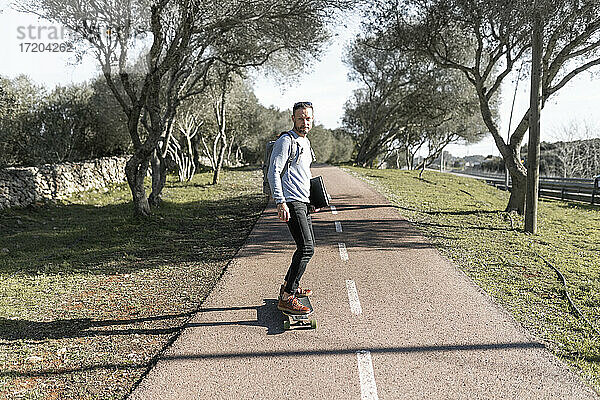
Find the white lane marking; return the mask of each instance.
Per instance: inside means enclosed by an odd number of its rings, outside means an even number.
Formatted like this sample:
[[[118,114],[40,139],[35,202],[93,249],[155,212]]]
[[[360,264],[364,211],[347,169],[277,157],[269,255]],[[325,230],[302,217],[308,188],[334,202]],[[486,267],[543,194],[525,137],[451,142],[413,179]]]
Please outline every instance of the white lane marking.
[[[361,393],[361,400],[378,400],[377,389],[374,374],[371,355],[369,351],[359,351],[357,354],[359,375],[360,379]]]
[[[345,243],[338,243],[339,251],[342,261],[348,261],[349,259]]]
[[[333,215],[337,215],[337,211],[335,206],[331,205],[330,208]]]
[[[354,280],[346,280],[346,284],[351,312],[356,315],[361,315],[362,311],[361,305],[359,299],[358,294]]]
[[[336,232],[341,233],[342,231],[342,227],[341,222],[337,221],[335,221]]]

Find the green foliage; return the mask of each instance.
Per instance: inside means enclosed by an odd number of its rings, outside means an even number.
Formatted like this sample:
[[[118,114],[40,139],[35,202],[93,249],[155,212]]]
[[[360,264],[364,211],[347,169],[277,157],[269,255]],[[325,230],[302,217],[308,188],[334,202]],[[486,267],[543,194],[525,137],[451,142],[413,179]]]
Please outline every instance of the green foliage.
[[[191,174],[189,146],[185,155],[167,147],[175,145],[169,139],[178,108],[185,99],[204,93],[210,72],[222,68],[235,70],[268,65],[273,68],[281,64],[268,64],[274,57],[290,60],[287,70],[301,69],[317,56],[329,35],[327,27],[338,11],[349,7],[352,3],[347,0],[302,0],[291,2],[284,0],[243,2],[235,0],[209,1],[176,0],[172,1],[133,0],[124,3],[114,2],[90,2],[54,0],[15,0],[15,7],[20,11],[32,13],[70,29],[78,50],[92,50],[112,92],[127,117],[127,127],[134,149],[127,172],[134,196],[134,213],[145,216],[151,213],[150,207],[158,206],[168,164],[164,158],[170,150],[179,165],[184,165],[182,176]],[[219,127],[219,135],[214,139],[212,152],[205,142],[202,146],[206,153],[219,154],[210,163],[214,173],[214,184],[218,183],[225,152],[232,150],[225,134],[224,104],[216,114]],[[142,190],[144,177],[150,164],[153,171],[152,191],[149,196]],[[136,61],[144,59],[145,68],[136,69]],[[141,137],[140,131],[145,131],[146,135]]]
[[[345,163],[350,161],[355,150],[355,143],[350,134],[346,131],[342,129],[337,129],[333,131],[333,135],[336,140],[331,156],[328,162],[333,163]]]
[[[264,158],[265,145],[268,141],[276,138],[279,134],[292,128],[291,111],[282,111],[273,107],[266,108],[260,104],[246,81],[236,78],[232,82],[227,94],[226,125],[227,138],[231,141],[232,150],[230,156],[229,162],[234,165],[236,160],[252,165],[260,164]],[[316,125],[309,134],[309,138],[318,162],[327,163],[337,163],[349,161],[354,150],[354,143],[349,134],[342,130],[329,130],[320,125]],[[213,105],[214,97],[210,96],[197,96],[184,103],[178,118],[191,113],[200,122],[199,135],[207,144],[208,152],[203,150],[202,140],[197,140],[195,144],[203,155],[209,155],[212,151],[212,144],[216,137],[217,127]],[[237,149],[241,150],[241,161],[233,158]],[[207,93],[214,89],[208,88]]]
[[[0,166],[35,165],[127,154],[133,150],[127,127],[127,119],[102,76],[91,82],[63,87],[59,86],[48,93],[42,86],[37,86],[26,77],[22,76],[12,80],[0,78],[0,87],[3,91],[0,100],[2,105],[0,119]],[[248,82],[235,75],[228,86],[226,112],[226,131],[230,149],[226,154],[231,165],[240,162],[254,165],[262,163],[265,143],[291,127],[290,111],[281,111],[273,107],[267,108],[259,103]],[[214,109],[218,80],[210,81],[203,95],[194,96],[183,102],[176,117],[173,133],[184,149],[186,147],[179,133],[177,123],[190,114],[200,125],[199,134],[193,141],[196,152],[203,153],[202,136],[211,154],[218,129]],[[310,136],[318,161],[334,163],[349,161],[354,149],[352,138],[343,130],[332,131],[316,125]]]
[[[0,78],[1,85],[10,103],[0,117],[0,149],[2,153],[0,166],[35,165],[90,159],[99,157],[125,154],[130,148],[122,113],[115,105],[114,98],[107,95],[106,85],[99,79],[90,84],[86,83],[67,86],[58,86],[50,92],[32,82],[25,75],[12,79]]]
[[[540,146],[541,147],[540,160],[540,174],[548,176],[556,176],[566,178],[592,178],[600,174],[600,139],[583,139],[568,141],[561,141],[553,143],[542,142]],[[526,156],[527,146],[524,146],[522,150]],[[528,157],[524,156],[526,166]]]
[[[316,125],[309,134],[309,137],[317,162],[324,163],[340,163],[349,161],[354,150],[354,144],[349,134],[342,130],[329,130],[320,125]]]
[[[480,112],[487,129],[491,133],[511,175],[514,189],[507,208],[521,213],[525,212],[526,173],[519,152],[523,139],[529,128],[529,109],[518,116],[509,140],[499,130],[498,121],[494,116],[494,104],[506,79],[511,76],[518,65],[527,67],[531,58],[532,16],[540,15],[543,22],[542,91],[541,103],[542,109],[548,99],[564,87],[575,77],[600,65],[600,3],[595,1],[546,0],[534,1],[505,1],[491,0],[473,1],[451,0],[407,0],[403,1],[370,1],[367,29],[379,37],[387,37],[391,49],[400,49],[429,59],[440,69],[457,71],[472,84],[478,99]]]
[[[397,206],[399,213],[410,220],[473,280],[485,291],[506,308],[524,326],[543,339],[551,350],[560,357],[578,368],[596,389],[600,389],[600,348],[598,336],[587,323],[573,312],[564,296],[562,284],[557,278],[555,271],[543,261],[548,261],[565,275],[569,292],[575,303],[595,326],[600,330],[600,259],[597,254],[600,241],[600,207],[540,199],[538,222],[538,234],[533,236],[523,231],[524,217],[502,211],[509,195],[474,179],[426,171],[422,179],[413,171],[348,169],[352,172],[369,180]]]
[[[428,58],[403,49],[394,49],[393,36],[372,28],[364,37],[357,38],[348,51],[346,62],[352,68],[351,77],[360,83],[361,87],[353,92],[353,96],[346,104],[344,120],[345,129],[351,132],[357,143],[356,163],[363,166],[373,165],[375,160],[397,157],[400,152],[404,153],[409,167],[413,167],[412,160],[419,149],[424,148],[430,149],[427,158],[434,159],[447,144],[458,141],[477,142],[486,132],[485,126],[478,112],[479,105],[475,91],[462,72],[441,69],[434,65]]]
[[[478,167],[478,168],[483,170],[484,172],[499,173],[504,173],[505,169],[504,162],[501,157],[493,156],[490,155],[485,158]]]
[[[335,138],[331,132],[320,125],[315,125],[312,129],[308,135],[316,158],[317,162],[327,162],[331,157],[335,144]]]
[[[253,121],[255,121],[255,125],[249,127],[248,134],[244,136],[242,145],[245,160],[250,164],[255,165],[262,163],[264,156],[265,146],[268,141],[273,140],[282,132],[289,130],[291,125],[290,113],[282,111],[272,106],[267,108],[258,103],[253,110]]]
[[[34,133],[36,129],[36,110],[46,94],[43,88],[36,85],[26,77],[22,75],[12,80],[1,77],[0,82],[3,94],[3,109],[0,118],[0,166],[19,165],[30,160],[29,151],[32,146],[31,142],[35,139]]]
[[[176,124],[183,119],[191,117],[197,125],[197,134],[193,141],[193,145],[197,153],[212,160],[211,163],[215,163],[220,147],[225,139],[227,150],[225,155],[230,166],[241,162],[256,163],[261,159],[261,150],[262,140],[273,136],[277,129],[279,113],[274,109],[267,109],[261,106],[247,81],[235,71],[226,80],[225,87],[218,76],[214,76],[208,82],[204,95],[195,96],[186,100],[179,109],[176,119]],[[225,88],[225,137],[220,136],[218,113],[216,112],[221,106],[223,90]],[[178,136],[175,130],[174,135]]]
[[[133,148],[127,126],[127,117],[118,103],[103,77],[100,76],[91,81],[92,94],[88,105],[91,111],[94,127],[86,141],[83,153],[90,158],[102,157],[127,154],[131,153]]]

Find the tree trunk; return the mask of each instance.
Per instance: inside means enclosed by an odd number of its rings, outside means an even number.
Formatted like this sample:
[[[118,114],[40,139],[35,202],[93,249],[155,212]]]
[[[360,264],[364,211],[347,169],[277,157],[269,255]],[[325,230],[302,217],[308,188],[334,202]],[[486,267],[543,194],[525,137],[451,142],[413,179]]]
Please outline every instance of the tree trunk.
[[[508,204],[505,210],[507,212],[516,211],[519,215],[523,215],[525,210],[526,192],[527,182],[527,178],[526,174],[518,170],[514,170],[508,169],[511,176],[512,184],[511,194],[509,200]]]
[[[221,95],[220,108],[215,105],[215,113],[218,125],[219,131],[215,139],[213,147],[213,153],[216,158],[214,163],[213,186],[219,183],[220,174],[223,164],[227,147],[226,120],[225,121],[226,113],[226,87],[224,87]],[[217,149],[219,149],[217,156]]]
[[[140,217],[146,217],[151,214],[149,202],[145,192],[144,181],[147,173],[149,160],[136,152],[127,162],[125,169],[127,179],[133,198],[133,207],[134,215]]]
[[[359,166],[364,167],[372,166],[375,159],[379,150],[373,146],[373,139],[369,136],[359,145],[356,158],[356,162]]]
[[[422,178],[425,168],[425,163],[423,162],[420,167],[419,178],[419,179],[423,179]]]
[[[228,162],[228,166],[230,166],[236,165],[232,162],[231,158],[231,155],[233,146],[235,139],[236,138],[232,135],[230,138],[229,143],[227,146],[227,154],[225,158]]]
[[[187,136],[186,135],[187,153],[185,158],[186,162],[185,164],[186,166],[186,181],[190,181],[193,177],[195,173],[196,167],[194,156],[192,140],[193,137]]]
[[[192,157],[195,168],[195,169],[199,169],[201,168],[200,159],[200,152],[198,148],[199,146],[199,141],[198,139],[199,135],[196,135],[191,141]]]
[[[410,151],[408,145],[405,150],[406,155],[407,169],[410,170],[414,170],[414,162],[415,154]]]
[[[537,232],[537,217],[538,201],[539,179],[540,143],[540,123],[541,101],[542,84],[541,77],[543,45],[542,38],[542,26],[540,13],[537,11],[533,18],[531,82],[530,113],[528,153],[527,180],[525,226],[525,231],[534,234]]]
[[[156,207],[160,206],[162,191],[165,185],[166,181],[166,159],[161,156],[160,152],[155,149],[152,156],[151,160],[152,172],[152,191],[148,199],[149,203],[152,207]]]
[[[213,185],[217,185],[219,183],[220,177],[221,168],[217,168],[213,173],[213,179],[212,183]]]
[[[222,169],[224,159],[227,146],[227,142],[226,135],[223,128],[223,131],[220,140],[222,143],[218,156],[216,168],[215,168],[213,176],[213,184],[215,185],[219,183],[220,175],[220,173]]]
[[[512,180],[512,188],[510,198],[505,212],[515,211],[522,215],[525,213],[526,176],[526,170],[520,159],[520,149],[521,139],[528,128],[528,120],[529,110],[525,115],[513,133],[509,143],[505,143],[499,133],[491,112],[488,101],[483,93],[482,89],[478,87],[478,93],[480,101],[480,107],[483,120],[492,135],[497,147],[503,158]]]
[[[241,149],[238,144],[235,155],[236,165],[238,165],[242,163],[243,159],[243,153]]]

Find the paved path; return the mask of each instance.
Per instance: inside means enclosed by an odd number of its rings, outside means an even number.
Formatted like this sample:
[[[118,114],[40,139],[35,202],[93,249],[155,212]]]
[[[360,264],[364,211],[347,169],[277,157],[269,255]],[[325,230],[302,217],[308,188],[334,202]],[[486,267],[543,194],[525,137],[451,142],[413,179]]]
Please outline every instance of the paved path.
[[[293,249],[290,235],[270,205],[258,222],[248,240],[198,314],[131,396],[131,400],[148,399],[362,399],[593,399],[596,394],[520,327],[436,250],[379,195],[362,182],[331,166],[313,169],[313,174],[324,176],[337,214],[327,211],[314,215],[317,248],[302,283],[314,290],[313,302],[320,327],[316,330],[283,332],[281,314],[276,310],[276,297]]]

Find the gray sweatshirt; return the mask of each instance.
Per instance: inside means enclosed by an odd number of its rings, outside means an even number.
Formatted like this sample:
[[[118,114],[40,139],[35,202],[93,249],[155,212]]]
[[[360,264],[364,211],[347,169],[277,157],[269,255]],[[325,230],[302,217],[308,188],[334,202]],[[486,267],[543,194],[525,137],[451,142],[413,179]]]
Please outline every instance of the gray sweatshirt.
[[[311,172],[310,166],[313,159],[311,150],[310,143],[307,137],[301,137],[293,131],[289,131],[295,139],[293,141],[287,133],[283,134],[277,139],[272,151],[268,179],[272,192],[273,198],[277,204],[283,202],[298,201],[308,203],[309,201]],[[292,160],[282,176],[281,173],[284,169],[289,158],[292,145]]]

